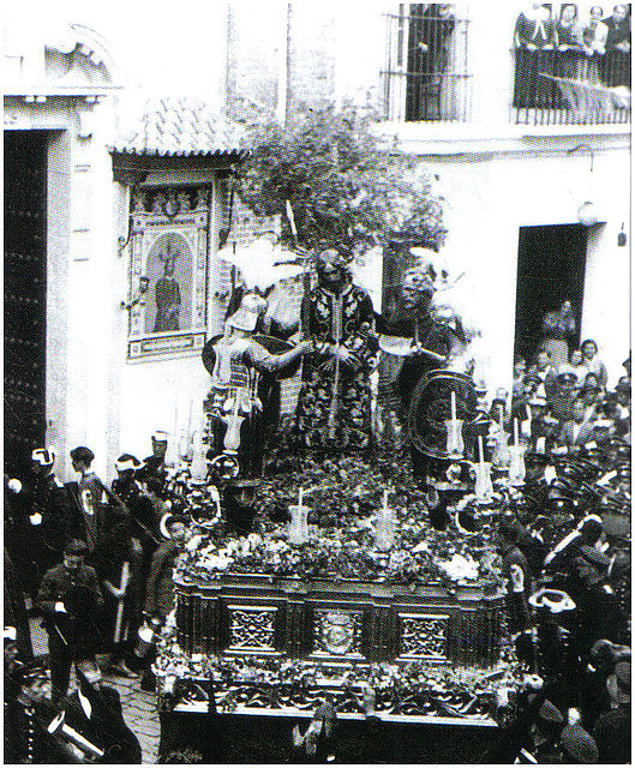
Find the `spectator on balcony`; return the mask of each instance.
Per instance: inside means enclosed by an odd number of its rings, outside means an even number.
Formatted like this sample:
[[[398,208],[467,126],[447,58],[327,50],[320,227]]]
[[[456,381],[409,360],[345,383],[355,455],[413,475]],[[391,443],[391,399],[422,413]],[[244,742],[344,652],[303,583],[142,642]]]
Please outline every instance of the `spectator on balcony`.
[[[559,19],[555,29],[557,52],[555,74],[560,77],[575,78],[577,64],[581,51],[581,47],[578,37],[578,14],[577,5],[570,3],[562,5]]]
[[[539,2],[535,2],[517,16],[514,34],[514,41],[516,61],[514,99],[512,104],[516,107],[551,107],[555,83],[539,75],[546,74],[553,74],[553,58],[554,44],[556,40],[555,27],[548,7]]]
[[[578,37],[583,53],[579,60],[575,79],[583,80],[595,85],[600,82],[599,69],[599,63],[605,54],[608,29],[602,21],[603,10],[601,6],[593,6],[590,10],[589,23],[578,28]]]
[[[406,106],[406,121],[440,119],[440,93],[442,76],[448,66],[449,54],[448,44],[455,26],[455,14],[453,4],[431,4],[422,12],[423,4],[411,5],[408,56],[407,66],[408,70]]]
[[[610,87],[619,86],[630,86],[631,46],[630,42],[631,30],[629,10],[627,4],[616,4],[613,9],[613,16],[603,20],[603,24],[607,27],[608,32],[606,40],[606,54],[603,64],[603,82]]]

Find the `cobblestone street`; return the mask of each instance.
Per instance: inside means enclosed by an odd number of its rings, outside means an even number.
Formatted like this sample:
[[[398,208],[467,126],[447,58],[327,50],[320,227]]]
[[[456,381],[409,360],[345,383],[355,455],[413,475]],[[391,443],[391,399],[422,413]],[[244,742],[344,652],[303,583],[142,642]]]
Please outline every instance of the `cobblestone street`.
[[[143,764],[152,764],[157,762],[159,739],[159,720],[155,694],[140,690],[140,677],[126,678],[109,674],[104,674],[104,681],[116,688],[120,694],[125,722],[138,738],[142,749]],[[36,656],[46,655],[48,651],[46,631],[41,628],[41,618],[37,617],[30,620],[33,648]],[[73,676],[69,693],[75,686]]]

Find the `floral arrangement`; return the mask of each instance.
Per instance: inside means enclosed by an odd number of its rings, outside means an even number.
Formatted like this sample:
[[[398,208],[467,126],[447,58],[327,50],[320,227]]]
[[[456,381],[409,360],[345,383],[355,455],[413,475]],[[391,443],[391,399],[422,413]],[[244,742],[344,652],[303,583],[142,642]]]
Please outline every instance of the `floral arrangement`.
[[[163,638],[159,646],[159,655],[153,669],[161,682],[160,690],[165,690],[165,681],[170,679],[187,680],[212,679],[217,691],[229,690],[241,685],[289,686],[303,691],[324,687],[360,692],[364,686],[369,686],[381,696],[382,692],[394,690],[402,694],[406,692],[425,691],[442,695],[456,693],[474,696],[493,696],[502,688],[516,690],[522,686],[526,671],[512,653],[508,658],[504,654],[494,668],[437,666],[421,661],[414,661],[397,664],[388,662],[361,664],[341,662],[334,666],[328,662],[246,656],[226,657],[195,653],[188,656],[172,638]]]

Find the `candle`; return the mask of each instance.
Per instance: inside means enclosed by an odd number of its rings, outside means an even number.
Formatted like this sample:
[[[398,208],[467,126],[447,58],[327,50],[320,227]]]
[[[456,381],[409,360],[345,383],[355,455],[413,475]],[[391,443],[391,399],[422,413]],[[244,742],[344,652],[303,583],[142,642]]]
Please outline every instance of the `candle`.
[[[519,442],[518,425],[518,419],[514,417],[514,443],[517,448]]]
[[[479,463],[482,464],[484,463],[484,456],[483,439],[482,435],[478,435],[478,449]]]
[[[453,389],[450,394],[451,396],[451,420],[454,422],[456,419],[456,394]]]
[[[384,489],[383,494],[383,510],[384,514],[387,512],[388,508],[388,489]]]
[[[299,486],[298,495],[298,506],[301,510],[303,503],[303,488]]]

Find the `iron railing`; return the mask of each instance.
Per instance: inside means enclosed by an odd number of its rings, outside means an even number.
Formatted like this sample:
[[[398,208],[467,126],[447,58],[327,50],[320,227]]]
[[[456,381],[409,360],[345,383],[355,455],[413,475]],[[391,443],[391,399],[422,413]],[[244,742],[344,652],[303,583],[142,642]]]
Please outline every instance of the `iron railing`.
[[[469,119],[471,76],[467,70],[468,19],[459,17],[450,4],[400,4],[397,14],[385,14],[387,26],[386,66],[382,72],[384,91],[384,116],[386,120],[402,122],[433,121],[465,122]]]
[[[511,120],[517,124],[536,125],[609,124],[630,122],[630,53],[615,51],[589,57],[581,50],[573,48],[565,51],[555,50],[536,50],[516,49],[515,54],[515,78]]]

